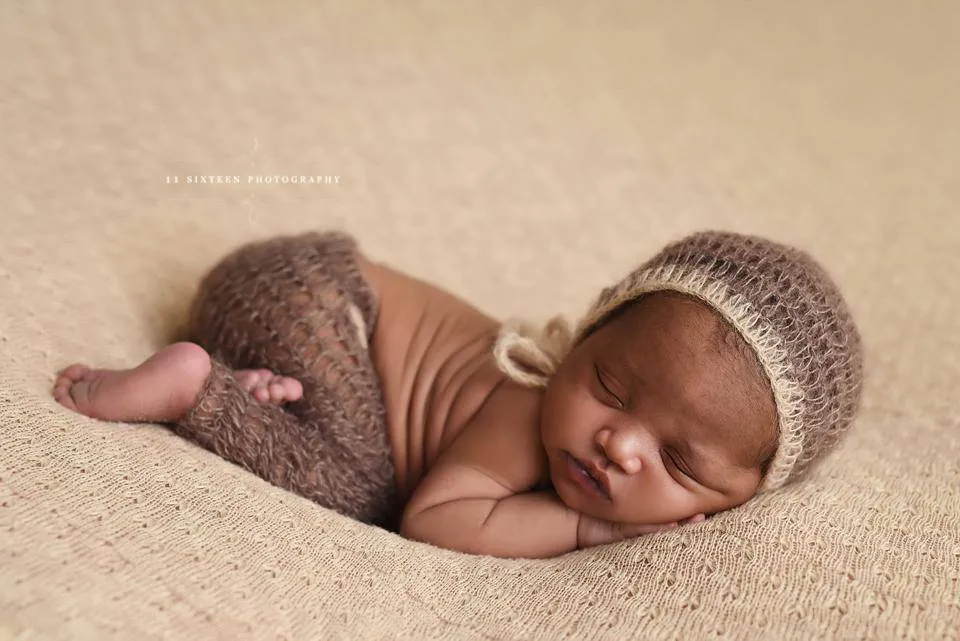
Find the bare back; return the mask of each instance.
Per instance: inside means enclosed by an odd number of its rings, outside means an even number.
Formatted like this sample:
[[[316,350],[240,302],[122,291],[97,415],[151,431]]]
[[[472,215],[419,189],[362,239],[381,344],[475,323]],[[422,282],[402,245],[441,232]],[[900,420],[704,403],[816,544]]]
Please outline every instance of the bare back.
[[[492,355],[492,348],[501,324],[447,291],[360,256],[360,269],[378,295],[379,312],[371,349],[374,364],[381,380],[387,410],[390,436],[400,494],[404,500],[408,499],[427,472],[456,438],[482,414],[483,420],[512,410],[518,393],[529,397],[522,428],[536,431],[537,392],[517,390],[497,368]]]

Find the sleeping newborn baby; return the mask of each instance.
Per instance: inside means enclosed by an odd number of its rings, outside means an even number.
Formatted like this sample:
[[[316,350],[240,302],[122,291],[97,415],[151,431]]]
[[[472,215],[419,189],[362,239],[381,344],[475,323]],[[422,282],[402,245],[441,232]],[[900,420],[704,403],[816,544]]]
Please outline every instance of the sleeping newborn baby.
[[[346,515],[434,545],[471,553],[511,557],[547,557],[696,522],[800,478],[837,443],[857,413],[863,380],[860,336],[834,283],[805,252],[757,237],[723,232],[700,232],[673,243],[601,294],[574,328],[557,316],[540,329],[519,319],[501,323],[448,292],[363,256],[352,236],[333,230],[252,242],[229,254],[204,277],[190,311],[190,341],[170,344],[131,370],[102,370],[75,363],[60,372],[52,393],[60,404],[88,416],[111,421],[168,423],[175,432],[273,483]]]

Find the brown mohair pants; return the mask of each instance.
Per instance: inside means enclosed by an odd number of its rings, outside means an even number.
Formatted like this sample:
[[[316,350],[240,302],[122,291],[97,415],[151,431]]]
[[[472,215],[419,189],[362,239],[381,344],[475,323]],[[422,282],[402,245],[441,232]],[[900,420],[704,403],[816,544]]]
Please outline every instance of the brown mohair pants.
[[[173,428],[176,433],[249,470],[273,484],[296,493],[347,516],[396,531],[400,515],[382,391],[368,348],[379,311],[377,297],[358,269],[355,240],[341,231],[278,237],[246,244],[225,257],[203,278],[189,314],[190,339],[209,351],[213,366],[195,406]],[[262,404],[241,388],[232,370],[262,368],[300,380],[304,397],[281,406]]]

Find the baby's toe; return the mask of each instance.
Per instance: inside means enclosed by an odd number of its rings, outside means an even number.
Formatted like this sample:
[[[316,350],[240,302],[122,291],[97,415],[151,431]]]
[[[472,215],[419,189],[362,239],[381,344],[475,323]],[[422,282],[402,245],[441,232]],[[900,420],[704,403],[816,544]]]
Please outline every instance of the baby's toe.
[[[279,403],[283,401],[285,397],[285,392],[283,384],[275,381],[270,383],[268,387],[270,401],[274,403]]]
[[[258,375],[249,370],[239,372],[235,372],[234,377],[244,391],[250,392],[255,385],[258,379]]]
[[[63,380],[75,381],[80,380],[85,376],[91,372],[91,368],[81,363],[75,363],[58,372],[58,381]]]
[[[270,392],[267,386],[263,385],[258,385],[252,389],[251,394],[258,402],[262,403],[266,403],[270,401]]]
[[[64,395],[69,393],[69,389],[72,383],[69,379],[62,377],[58,378],[52,389],[52,393],[54,398],[58,399]]]
[[[288,377],[284,377],[281,382],[283,387],[284,397],[285,401],[295,401],[300,399],[303,394],[302,384],[296,379]]]
[[[53,397],[58,403],[76,412],[77,408],[70,394],[70,384],[58,384],[53,391]]]
[[[76,405],[71,395],[71,390],[74,385],[83,380],[93,371],[88,366],[78,363],[63,369],[59,372],[52,388],[52,395],[57,402],[71,409],[76,410]]]
[[[258,369],[247,369],[234,372],[234,376],[244,390],[250,392],[256,387],[265,383],[271,376],[270,370]]]

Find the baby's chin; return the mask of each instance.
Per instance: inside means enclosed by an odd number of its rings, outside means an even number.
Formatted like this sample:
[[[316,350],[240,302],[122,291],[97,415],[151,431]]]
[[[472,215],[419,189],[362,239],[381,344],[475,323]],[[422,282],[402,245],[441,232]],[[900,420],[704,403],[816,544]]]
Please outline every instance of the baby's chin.
[[[551,462],[550,479],[553,490],[564,504],[571,509],[578,512],[588,514],[587,509],[590,507],[584,499],[573,491],[567,484],[562,473],[557,470]]]

